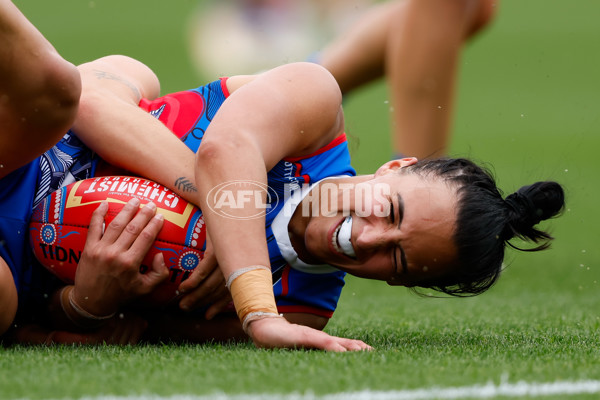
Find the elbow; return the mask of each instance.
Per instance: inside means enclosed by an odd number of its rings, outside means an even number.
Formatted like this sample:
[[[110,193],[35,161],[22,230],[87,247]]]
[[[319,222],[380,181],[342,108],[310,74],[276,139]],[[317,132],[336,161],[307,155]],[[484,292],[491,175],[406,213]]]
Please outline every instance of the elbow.
[[[225,157],[227,152],[225,144],[204,139],[197,151],[195,160],[197,172],[209,171],[213,168],[219,165],[223,165],[222,163],[223,157]]]
[[[56,133],[61,135],[69,129],[75,120],[78,110],[82,86],[79,72],[74,65],[66,61],[57,54],[48,60],[43,75],[43,79],[33,96],[35,114],[30,121],[40,127],[44,127],[47,132],[52,134]]]
[[[221,183],[225,176],[239,178],[239,176],[256,173],[258,168],[265,168],[264,159],[258,146],[255,142],[244,137],[236,137],[228,136],[219,140],[210,140],[215,136],[207,137],[205,136],[195,155],[195,177],[198,187],[206,189],[211,184]]]
[[[52,92],[54,97],[55,104],[64,109],[67,116],[70,120],[75,117],[82,89],[82,84],[80,75],[78,69],[72,64],[63,60],[62,59],[59,66],[53,69],[49,77],[51,79],[53,87]]]

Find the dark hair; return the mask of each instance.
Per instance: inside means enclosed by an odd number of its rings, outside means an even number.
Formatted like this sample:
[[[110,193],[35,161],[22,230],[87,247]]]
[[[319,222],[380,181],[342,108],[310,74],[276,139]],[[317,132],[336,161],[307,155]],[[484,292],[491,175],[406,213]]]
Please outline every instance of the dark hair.
[[[525,251],[536,251],[548,248],[552,239],[551,235],[534,227],[541,221],[559,215],[564,206],[564,192],[560,184],[552,181],[539,182],[521,188],[504,199],[492,175],[489,171],[469,160],[460,158],[456,159],[441,158],[419,162],[404,170],[421,175],[440,178],[457,188],[458,200],[457,220],[454,236],[454,241],[458,252],[457,270],[449,276],[426,282],[418,286],[432,289],[454,296],[471,296],[479,294],[490,288],[500,276],[506,246]],[[535,242],[538,246],[528,249],[522,249],[508,242],[514,237]]]

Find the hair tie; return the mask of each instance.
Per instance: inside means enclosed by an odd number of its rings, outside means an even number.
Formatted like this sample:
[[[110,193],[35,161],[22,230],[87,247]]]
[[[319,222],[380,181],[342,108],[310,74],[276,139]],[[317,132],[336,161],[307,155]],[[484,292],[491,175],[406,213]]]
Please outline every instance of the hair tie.
[[[517,235],[519,235],[528,230],[543,220],[543,210],[536,206],[530,197],[519,192],[516,192],[506,197],[505,202],[509,211],[507,224],[502,234],[503,240],[508,240]]]

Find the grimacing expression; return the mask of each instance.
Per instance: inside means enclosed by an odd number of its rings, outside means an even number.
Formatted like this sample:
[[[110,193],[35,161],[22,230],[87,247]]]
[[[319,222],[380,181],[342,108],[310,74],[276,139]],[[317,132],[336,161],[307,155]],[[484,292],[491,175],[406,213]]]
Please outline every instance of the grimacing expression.
[[[303,232],[304,256],[299,252],[300,258],[309,263],[327,263],[356,276],[387,281],[391,285],[418,286],[436,278],[442,277],[452,269],[456,259],[456,249],[452,239],[456,223],[457,197],[456,189],[436,177],[423,177],[401,169],[412,164],[417,159],[403,159],[387,162],[373,176],[349,178],[341,181],[355,183],[348,194],[348,185],[344,186],[345,194],[340,193],[337,197],[338,209],[327,215],[313,215],[306,224]]]

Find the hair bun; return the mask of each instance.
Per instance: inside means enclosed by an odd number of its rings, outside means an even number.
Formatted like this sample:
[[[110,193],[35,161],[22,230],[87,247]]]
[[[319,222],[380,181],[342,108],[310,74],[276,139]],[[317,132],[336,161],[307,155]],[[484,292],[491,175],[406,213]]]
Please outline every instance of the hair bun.
[[[550,181],[546,181],[535,183],[521,188],[516,192],[508,196],[505,200],[507,206],[508,218],[507,224],[504,234],[504,239],[508,240],[515,236],[530,240],[537,242],[541,239],[551,239],[550,235],[533,227],[540,222],[553,217],[559,214],[562,210],[564,206],[564,191],[560,184]]]

